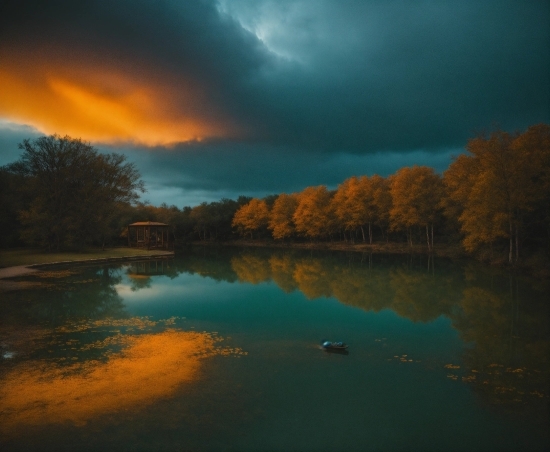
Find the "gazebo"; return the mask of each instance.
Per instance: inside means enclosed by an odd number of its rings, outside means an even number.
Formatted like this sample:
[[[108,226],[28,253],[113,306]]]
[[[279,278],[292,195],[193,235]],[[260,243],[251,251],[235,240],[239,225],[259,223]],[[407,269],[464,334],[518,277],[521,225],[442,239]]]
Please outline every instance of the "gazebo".
[[[169,225],[163,223],[147,221],[148,222],[137,222],[128,225],[128,246],[133,247],[140,247],[150,249],[169,249]]]

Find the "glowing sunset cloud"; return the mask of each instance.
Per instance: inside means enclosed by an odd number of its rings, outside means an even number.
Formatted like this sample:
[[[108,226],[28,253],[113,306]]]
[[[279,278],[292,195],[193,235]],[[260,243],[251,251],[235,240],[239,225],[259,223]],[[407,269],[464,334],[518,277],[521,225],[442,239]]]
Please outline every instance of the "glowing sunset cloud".
[[[6,62],[0,69],[0,116],[12,122],[30,125],[47,134],[56,133],[104,143],[131,142],[152,146],[231,136],[236,134],[237,129],[226,120],[220,118],[199,87],[183,81],[176,81],[145,71],[136,74],[95,67],[79,67],[75,69],[60,67],[52,67],[51,63],[30,66]]]
[[[69,422],[79,426],[99,415],[146,406],[172,394],[179,388],[200,378],[201,360],[213,355],[246,354],[240,350],[216,347],[220,339],[209,334],[170,330],[160,333],[127,337],[128,346],[122,353],[110,355],[106,363],[94,361],[61,367],[52,363],[45,364],[40,361],[29,362],[15,367],[0,380],[0,431],[16,433],[19,427]]]

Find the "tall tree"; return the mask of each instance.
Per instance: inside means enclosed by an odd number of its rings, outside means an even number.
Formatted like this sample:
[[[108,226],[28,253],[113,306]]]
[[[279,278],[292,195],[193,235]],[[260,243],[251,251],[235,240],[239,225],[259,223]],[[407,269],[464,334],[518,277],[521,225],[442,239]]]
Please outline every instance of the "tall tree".
[[[385,235],[388,241],[388,230],[390,223],[390,213],[392,205],[392,199],[390,191],[390,185],[388,179],[382,177],[374,174],[370,179],[372,194],[372,207],[375,213],[374,216],[373,223],[380,228],[383,236]]]
[[[372,177],[362,176],[358,178],[354,176],[345,180],[338,188],[332,200],[333,209],[341,227],[347,230],[356,230],[360,228],[363,242],[366,241],[365,228],[368,233],[369,244],[373,243],[373,226],[378,225],[384,233],[389,223],[389,213],[391,205],[391,196],[389,190],[389,186],[386,179],[374,174]]]
[[[184,222],[184,216],[183,212],[179,210],[177,206],[173,205],[169,206],[164,202],[158,209],[158,217],[157,217],[159,221],[169,225],[169,232],[171,236],[170,240],[173,244],[181,240],[183,237],[184,232],[182,226]]]
[[[359,197],[358,188],[358,179],[355,175],[341,182],[338,186],[331,201],[332,206],[331,207],[334,213],[336,223],[339,229],[343,231],[345,239],[346,231],[353,231],[362,225],[356,221],[356,212],[353,208],[353,205],[361,202],[358,198]]]
[[[350,198],[351,203],[350,208],[352,215],[353,222],[360,227],[363,240],[364,243],[366,241],[365,232],[365,227],[368,228],[369,243],[372,244],[372,227],[373,223],[377,218],[377,213],[374,198],[374,188],[373,179],[366,176],[361,176],[358,180],[357,185],[355,189],[355,193],[352,192]]]
[[[267,226],[269,219],[269,213],[267,205],[265,201],[254,198],[251,201],[238,209],[233,217],[232,226],[238,229],[242,235],[250,234],[251,238],[253,238],[253,234],[258,231]]]
[[[27,182],[25,177],[8,171],[4,168],[0,168],[0,248],[7,248],[17,246],[21,246],[23,243],[20,237],[21,222],[18,212],[30,203],[27,193],[20,188],[26,186]]]
[[[547,258],[550,258],[550,126],[546,124],[540,124],[529,127],[524,133],[519,135],[512,143],[512,149],[514,153],[521,161],[517,165],[519,179],[517,183],[522,193],[516,203],[522,208],[519,212],[520,222],[516,237],[519,243],[516,247],[517,259],[519,259],[521,243],[531,246],[535,253],[544,250]]]
[[[298,205],[293,217],[297,232],[312,239],[326,237],[332,232],[335,221],[335,215],[332,209],[331,201],[332,195],[325,186],[319,186],[317,187],[309,187],[298,194]]]
[[[203,201],[200,205],[193,207],[190,213],[190,218],[192,219],[194,226],[194,230],[199,236],[199,240],[206,240],[207,236],[209,215],[208,214],[208,203]]]
[[[353,222],[361,228],[363,239],[366,242],[364,227],[368,228],[369,243],[372,244],[373,233],[372,228],[374,224],[379,225],[383,231],[387,226],[389,218],[389,212],[391,204],[391,196],[389,191],[389,187],[385,179],[377,175],[370,177],[363,176],[359,178],[355,192],[355,197],[353,192],[350,197],[351,205],[349,206],[352,216]]]
[[[444,195],[441,202],[445,218],[459,230],[460,228],[460,218],[468,201],[470,194],[472,188],[479,169],[474,159],[464,154],[453,157],[453,162],[443,174],[444,191]]]
[[[292,236],[295,232],[295,226],[293,220],[293,216],[299,203],[296,195],[282,193],[275,201],[271,210],[268,226],[272,233],[274,239],[281,240]]]
[[[540,124],[529,128],[525,133],[513,135],[500,131],[494,132],[488,137],[478,137],[469,141],[467,147],[467,154],[460,157],[453,162],[446,173],[445,178],[449,196],[459,207],[461,228],[464,235],[464,246],[469,251],[474,251],[485,245],[492,245],[502,240],[507,240],[508,260],[511,264],[519,259],[521,243],[525,236],[526,225],[533,222],[546,222],[546,231],[550,230],[548,206],[550,182],[550,126]]]
[[[413,167],[406,167],[399,170],[391,177],[390,188],[392,199],[392,207],[390,211],[391,224],[393,229],[407,231],[409,243],[412,247],[412,228],[416,226],[425,228],[427,245],[430,251],[433,247],[433,225],[439,218],[443,193],[443,186],[441,178],[430,167],[413,165]]]
[[[66,136],[44,136],[34,140],[25,140],[19,146],[23,152],[20,160],[7,167],[8,170],[24,176],[27,180],[26,189],[32,200],[29,206],[20,212],[20,217],[24,227],[22,235],[29,242],[58,249],[64,246],[80,247],[89,242],[104,242],[106,236],[115,232],[112,228],[112,221],[120,204],[135,202],[139,197],[138,192],[145,192],[144,185],[137,170],[133,164],[127,162],[124,156],[117,154],[101,154],[88,143]]]

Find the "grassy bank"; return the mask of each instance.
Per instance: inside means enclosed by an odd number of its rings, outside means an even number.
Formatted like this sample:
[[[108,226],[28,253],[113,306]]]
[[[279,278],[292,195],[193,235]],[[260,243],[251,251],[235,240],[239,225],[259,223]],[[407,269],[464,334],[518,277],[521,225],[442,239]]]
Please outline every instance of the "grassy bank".
[[[88,249],[77,252],[68,252],[50,253],[35,249],[24,249],[0,250],[0,268],[23,265],[42,264],[70,261],[81,261],[95,259],[116,258],[140,256],[147,256],[164,253],[163,251],[155,250],[148,250],[132,248],[112,248],[103,250],[99,249]]]
[[[429,250],[425,244],[413,244],[412,247],[405,243],[384,242],[380,243],[368,244],[360,242],[353,243],[349,242],[277,242],[266,240],[248,240],[242,239],[232,241],[216,242],[202,241],[192,242],[196,245],[212,245],[256,247],[281,248],[315,249],[322,250],[333,250],[380,254],[428,254]],[[462,248],[458,245],[452,245],[436,244],[434,247],[434,254],[441,257],[458,258],[466,257]]]

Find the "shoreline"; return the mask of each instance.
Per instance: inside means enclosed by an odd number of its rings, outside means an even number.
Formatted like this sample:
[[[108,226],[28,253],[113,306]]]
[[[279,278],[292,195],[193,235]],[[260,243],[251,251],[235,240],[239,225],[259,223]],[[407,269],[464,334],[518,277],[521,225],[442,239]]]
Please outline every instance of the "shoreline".
[[[480,260],[469,254],[459,245],[435,244],[434,249],[431,253],[425,244],[415,244],[411,247],[405,243],[375,243],[371,245],[366,243],[326,242],[306,242],[292,243],[271,242],[260,240],[248,240],[242,239],[227,241],[192,241],[189,246],[206,246],[263,248],[284,249],[290,250],[294,249],[305,250],[334,251],[374,254],[409,255],[413,254],[439,257],[455,260],[470,260],[489,267],[502,269],[533,277],[540,280],[550,279],[550,268],[544,263],[526,260],[514,265],[509,265],[506,260],[498,260],[488,261]]]
[[[38,272],[44,268],[76,264],[97,264],[121,261],[131,261],[164,258],[170,258],[175,256],[175,252],[164,252],[160,253],[143,255],[121,256],[100,258],[82,259],[58,261],[43,263],[32,264],[12,266],[0,268],[0,280],[31,274]]]
[[[545,265],[538,265],[534,262],[524,261],[518,265],[510,265],[505,261],[501,260],[488,262],[480,260],[465,252],[460,245],[436,244],[432,253],[425,244],[415,244],[411,247],[408,243],[383,242],[370,244],[361,242],[356,243],[344,242],[280,242],[261,240],[236,239],[227,241],[219,241],[209,240],[188,242],[179,246],[175,251],[162,251],[151,254],[130,255],[56,261],[0,267],[0,280],[28,275],[39,271],[43,268],[71,265],[90,265],[113,262],[143,260],[165,258],[172,258],[182,253],[189,247],[231,247],[285,249],[332,251],[372,254],[407,255],[411,254],[433,256],[456,260],[471,260],[490,267],[510,270],[529,275],[537,279],[545,279],[550,278],[550,269]]]
[[[378,243],[370,244],[364,243],[328,242],[271,242],[259,240],[231,240],[229,241],[194,241],[189,244],[192,246],[215,246],[246,247],[269,248],[334,251],[358,252],[376,254],[423,254],[427,255],[432,254],[439,257],[446,257],[456,259],[471,259],[472,257],[468,255],[458,246],[442,245],[435,245],[434,250],[430,253],[426,245],[416,244],[411,248],[408,244],[392,243]]]

